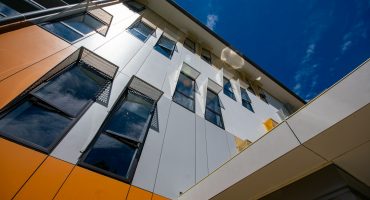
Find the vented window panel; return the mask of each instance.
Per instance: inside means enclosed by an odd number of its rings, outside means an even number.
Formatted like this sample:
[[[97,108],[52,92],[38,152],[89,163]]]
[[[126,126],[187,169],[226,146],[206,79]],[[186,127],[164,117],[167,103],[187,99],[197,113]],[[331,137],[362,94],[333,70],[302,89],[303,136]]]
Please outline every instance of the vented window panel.
[[[169,58],[171,58],[175,49],[176,45],[176,42],[170,39],[163,35],[162,35],[154,47],[155,49],[163,55]]]
[[[236,101],[236,100],[233,90],[230,80],[229,80],[224,77],[223,80],[224,84],[223,89],[225,95]]]

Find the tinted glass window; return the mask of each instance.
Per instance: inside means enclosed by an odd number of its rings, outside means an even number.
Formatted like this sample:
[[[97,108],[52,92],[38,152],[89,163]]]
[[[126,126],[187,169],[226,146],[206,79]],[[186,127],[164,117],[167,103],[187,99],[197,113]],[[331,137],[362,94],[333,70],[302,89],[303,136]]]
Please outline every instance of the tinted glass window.
[[[247,92],[244,88],[239,88],[241,89],[242,105],[249,110],[253,112],[254,112],[251,102],[251,101]]]
[[[38,97],[57,107],[71,115],[74,116],[81,112],[84,107],[95,97],[100,90],[105,84],[107,80],[90,69],[85,64],[80,62],[76,64],[72,67],[59,76],[51,80],[43,87],[33,94]]]
[[[194,53],[195,51],[195,43],[189,39],[187,38],[184,42],[184,47],[185,47],[189,50]]]
[[[73,42],[83,37],[84,36],[80,34],[75,31],[74,31],[63,24],[59,22],[54,22],[56,23],[51,23],[42,25],[45,29],[61,37],[70,42]]]
[[[223,120],[222,117],[220,104],[218,95],[215,93],[209,90],[207,90],[206,108],[205,113],[205,119],[218,126],[221,128],[224,128]]]
[[[8,6],[0,2],[0,18],[3,17],[7,17],[19,15],[20,13],[14,10]]]
[[[165,56],[169,58],[171,58],[176,45],[175,41],[173,41],[162,35],[158,41],[154,48],[159,52]]]
[[[107,124],[106,130],[126,136],[134,140],[141,142],[143,139],[145,131],[145,126],[149,116],[152,109],[152,103],[145,100],[140,96],[129,93],[127,97],[120,107],[114,113],[112,117]]]
[[[102,27],[103,25],[103,24],[94,18],[89,15],[83,15],[75,17],[63,21],[63,22],[77,30],[83,34],[88,34]]]
[[[129,173],[129,169],[136,152],[136,148],[133,147],[119,140],[119,138],[110,137],[105,134],[100,134],[98,138],[90,150],[84,161],[86,163],[98,168],[102,169],[120,176],[128,179]]]
[[[201,58],[207,62],[207,63],[211,64],[211,55],[210,51],[206,50],[207,49],[202,49],[201,56]]]
[[[173,100],[177,103],[194,112],[195,108],[194,100],[195,94],[195,82],[193,79],[182,73],[180,73],[178,81],[175,92],[173,98]]]
[[[136,12],[139,12],[145,9],[145,6],[142,4],[135,1],[128,1],[123,3],[129,7],[129,9],[130,9]]]
[[[129,29],[129,32],[135,36],[142,41],[148,40],[147,39],[154,31],[154,29],[153,29],[144,23],[143,22],[139,22],[135,24]]]
[[[222,80],[224,81],[224,85],[223,90],[224,88],[224,94],[228,96],[234,100],[236,100],[233,90],[230,80],[229,80],[225,78]]]
[[[71,122],[71,120],[60,114],[55,110],[51,108],[44,104],[39,103],[28,100],[23,103],[0,120],[0,132],[14,138],[20,139],[41,147],[47,149],[51,148],[52,144],[57,141],[61,138],[64,131],[69,125]]]
[[[1,0],[1,2],[14,10],[20,13],[25,13],[34,11],[39,10],[39,8],[32,4],[27,2],[24,0]]]
[[[50,8],[62,6],[67,5],[67,4],[62,1],[58,0],[34,0],[32,0],[45,8]]]

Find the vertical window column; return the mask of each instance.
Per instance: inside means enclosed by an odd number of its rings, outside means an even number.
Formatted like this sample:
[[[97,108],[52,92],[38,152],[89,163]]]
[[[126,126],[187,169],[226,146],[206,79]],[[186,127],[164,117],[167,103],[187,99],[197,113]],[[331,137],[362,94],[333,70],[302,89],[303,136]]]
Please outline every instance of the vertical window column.
[[[195,112],[195,80],[188,76],[183,73],[180,73],[178,81],[175,92],[173,96],[173,101],[179,104],[189,110],[193,112]]]
[[[235,101],[236,101],[236,100],[233,90],[230,80],[228,80],[228,79],[224,77],[223,80],[224,85],[223,86],[223,90],[225,95],[229,97]]]
[[[205,119],[219,127],[223,129],[224,129],[224,125],[222,116],[220,103],[218,95],[214,92],[209,89],[207,91],[206,104],[205,115]]]

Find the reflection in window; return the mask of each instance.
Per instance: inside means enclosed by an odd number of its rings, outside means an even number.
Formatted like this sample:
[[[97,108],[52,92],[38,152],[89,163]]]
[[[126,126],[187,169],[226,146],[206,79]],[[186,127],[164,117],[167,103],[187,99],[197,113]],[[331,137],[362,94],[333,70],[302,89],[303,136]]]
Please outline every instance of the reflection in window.
[[[219,98],[217,94],[212,91],[208,89],[207,92],[206,102],[205,119],[218,126],[221,128],[225,128],[224,127],[221,110]]]
[[[16,16],[20,14],[19,12],[18,14],[18,12],[14,10],[10,7],[0,2],[0,18],[7,17]]]
[[[239,88],[241,89],[242,105],[246,108],[252,112],[254,112],[254,110],[252,106],[252,103],[247,92],[244,88]]]
[[[175,49],[176,45],[176,42],[170,39],[163,35],[162,35],[154,47],[156,50],[165,56],[169,58],[171,58]]]
[[[133,35],[142,41],[146,41],[150,35],[154,32],[154,29],[149,26],[143,22],[141,21],[139,21],[129,28],[128,31]]]
[[[223,80],[224,85],[223,88],[224,94],[233,99],[234,100],[236,100],[233,90],[230,80],[229,80],[224,77]]]
[[[62,38],[72,43],[80,39],[105,26],[103,23],[91,16],[87,14],[83,15],[77,16],[70,18],[57,22],[53,22],[41,25],[45,28],[45,29]]]
[[[94,99],[96,95],[102,88],[107,80],[82,62],[72,64],[72,65],[58,76],[54,77],[47,82],[38,87],[32,91],[12,110],[3,116],[0,120],[0,134],[46,152],[49,152],[63,136],[67,130],[87,106]]]
[[[100,133],[96,137],[88,149],[81,158],[80,165],[103,173],[110,176],[129,182],[131,181],[140,152],[144,144],[144,140],[149,127],[152,114],[155,106],[153,101],[134,92],[129,90],[123,100],[114,108],[112,113],[108,117]]]
[[[193,79],[186,75],[182,73],[180,73],[180,74],[176,88],[173,98],[174,102],[175,102],[181,105],[189,110],[193,112],[195,111],[195,105],[194,101],[195,95],[195,82]]]
[[[212,63],[211,56],[211,54],[209,50],[203,49],[202,48],[201,54],[201,58],[205,61],[210,64]]]
[[[185,47],[190,51],[194,53],[195,53],[195,43],[191,40],[187,38],[186,38],[184,42],[184,47]]]

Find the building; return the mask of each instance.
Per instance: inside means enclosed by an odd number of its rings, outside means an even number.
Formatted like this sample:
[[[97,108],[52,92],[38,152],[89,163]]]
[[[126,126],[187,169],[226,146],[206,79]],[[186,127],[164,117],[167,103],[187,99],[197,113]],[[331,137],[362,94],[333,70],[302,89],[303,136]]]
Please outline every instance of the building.
[[[288,194],[295,197],[319,198],[307,194],[320,194],[322,199],[333,197],[369,198],[370,173],[369,146],[370,134],[366,125],[369,118],[370,86],[370,70],[367,62],[317,98],[307,104],[254,63],[171,1],[164,0],[136,1],[103,0],[86,2],[79,0],[18,0],[0,0],[0,160],[0,199],[233,199],[280,199]],[[320,187],[314,187],[309,183],[321,183]]]

